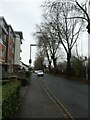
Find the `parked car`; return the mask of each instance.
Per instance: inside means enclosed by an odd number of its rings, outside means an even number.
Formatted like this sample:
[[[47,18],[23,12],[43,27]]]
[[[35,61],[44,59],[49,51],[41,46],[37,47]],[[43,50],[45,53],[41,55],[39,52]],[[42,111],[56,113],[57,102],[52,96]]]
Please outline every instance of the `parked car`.
[[[44,76],[44,72],[42,70],[38,70],[37,72],[37,76]]]

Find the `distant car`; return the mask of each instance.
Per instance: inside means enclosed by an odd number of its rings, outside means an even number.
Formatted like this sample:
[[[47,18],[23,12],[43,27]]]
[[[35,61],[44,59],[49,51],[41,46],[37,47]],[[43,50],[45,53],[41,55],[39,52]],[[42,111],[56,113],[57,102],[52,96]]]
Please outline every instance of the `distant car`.
[[[37,76],[44,76],[44,72],[42,70],[38,70],[37,72]]]
[[[33,71],[37,74],[38,71],[37,70]]]

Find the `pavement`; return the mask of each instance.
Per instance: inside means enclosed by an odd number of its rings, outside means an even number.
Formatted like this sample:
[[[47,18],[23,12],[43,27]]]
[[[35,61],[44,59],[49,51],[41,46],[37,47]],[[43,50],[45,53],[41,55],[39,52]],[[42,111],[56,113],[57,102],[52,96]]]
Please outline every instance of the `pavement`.
[[[13,119],[22,118],[64,118],[63,114],[62,113],[55,103],[48,95],[44,89],[42,83],[40,79],[34,75],[32,75],[30,82],[30,84],[28,86],[21,88],[20,94],[23,99],[22,98],[22,103],[13,117]]]

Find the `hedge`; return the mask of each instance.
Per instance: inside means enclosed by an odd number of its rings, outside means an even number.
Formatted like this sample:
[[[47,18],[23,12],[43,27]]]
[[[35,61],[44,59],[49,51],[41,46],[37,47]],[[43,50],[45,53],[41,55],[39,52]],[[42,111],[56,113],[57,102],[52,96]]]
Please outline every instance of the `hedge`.
[[[28,85],[30,83],[31,73],[30,71],[20,71],[17,76],[18,76],[18,81],[19,79],[22,83],[22,86]]]
[[[11,117],[12,113],[14,113],[19,103],[19,96],[21,84],[21,82],[19,81],[13,83],[9,83],[3,86],[2,89],[2,119],[6,119]]]
[[[0,84],[0,120],[1,120],[2,116],[2,86]]]

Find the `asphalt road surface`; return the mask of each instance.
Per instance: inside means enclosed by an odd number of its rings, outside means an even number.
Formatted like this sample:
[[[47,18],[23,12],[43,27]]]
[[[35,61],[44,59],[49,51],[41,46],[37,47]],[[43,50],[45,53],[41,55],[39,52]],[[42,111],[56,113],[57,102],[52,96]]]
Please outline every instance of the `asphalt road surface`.
[[[45,74],[44,77],[40,77],[37,79],[42,79],[45,84],[49,90],[50,90],[57,99],[62,102],[64,106],[74,118],[88,118],[88,95],[90,91],[88,91],[88,84],[82,83],[78,81],[73,80],[69,80],[62,78],[47,74]]]

